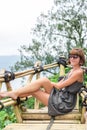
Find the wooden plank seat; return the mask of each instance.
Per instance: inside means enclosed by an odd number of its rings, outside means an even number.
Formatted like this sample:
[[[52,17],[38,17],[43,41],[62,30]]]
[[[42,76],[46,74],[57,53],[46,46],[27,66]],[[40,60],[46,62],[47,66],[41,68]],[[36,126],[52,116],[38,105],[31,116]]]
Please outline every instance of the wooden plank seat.
[[[22,114],[21,115],[23,120],[38,120],[36,119],[41,120],[48,120],[52,117],[48,115],[48,110],[45,106],[45,109],[27,109],[27,111],[26,112],[22,112]],[[67,114],[58,116],[55,117],[56,120],[76,120],[80,121],[81,119],[81,114],[78,110],[74,109],[73,111]]]
[[[47,123],[45,124],[41,123],[43,124],[38,123],[40,124],[34,123],[36,124],[27,124],[13,123],[15,124],[11,124],[7,126],[5,126],[7,127],[2,130],[46,130],[48,124]],[[53,124],[50,130],[85,130],[86,127],[85,124],[59,124],[55,123],[57,124]]]

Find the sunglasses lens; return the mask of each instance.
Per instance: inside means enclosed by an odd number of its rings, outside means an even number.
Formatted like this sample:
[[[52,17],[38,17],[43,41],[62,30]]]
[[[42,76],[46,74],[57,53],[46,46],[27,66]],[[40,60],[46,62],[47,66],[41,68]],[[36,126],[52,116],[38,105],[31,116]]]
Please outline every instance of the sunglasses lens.
[[[70,55],[69,58],[77,59],[79,56],[77,55]]]

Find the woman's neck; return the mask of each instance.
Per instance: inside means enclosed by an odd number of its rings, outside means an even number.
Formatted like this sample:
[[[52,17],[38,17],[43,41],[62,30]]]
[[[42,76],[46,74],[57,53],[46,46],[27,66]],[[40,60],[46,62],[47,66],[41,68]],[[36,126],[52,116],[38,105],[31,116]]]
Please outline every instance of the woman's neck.
[[[70,77],[74,71],[75,73],[75,71],[80,69],[80,66],[74,66],[74,68],[73,66],[70,72],[69,75]]]
[[[81,66],[76,65],[78,66],[72,66],[73,71],[81,68],[79,67]]]

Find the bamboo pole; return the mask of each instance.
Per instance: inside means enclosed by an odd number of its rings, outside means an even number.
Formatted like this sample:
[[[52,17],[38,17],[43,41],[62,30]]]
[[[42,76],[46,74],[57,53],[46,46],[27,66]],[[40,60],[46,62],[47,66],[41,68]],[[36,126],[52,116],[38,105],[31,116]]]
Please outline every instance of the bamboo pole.
[[[33,78],[34,74],[30,74],[32,75],[29,75],[26,85],[26,86],[30,83]],[[26,106],[20,105],[20,108],[22,112],[26,112],[27,110]],[[31,97],[33,96],[29,96],[26,98]]]
[[[15,78],[17,78],[29,75],[36,72],[35,71],[34,69],[29,69],[31,70],[27,70],[20,72],[15,72],[14,75],[15,73]],[[59,65],[56,61],[55,63],[49,64],[43,66],[43,70],[49,69],[52,68],[59,66]],[[4,81],[4,74],[2,74],[4,73],[0,74],[0,81]],[[81,68],[85,70],[87,69],[87,67],[83,66]],[[41,71],[39,67],[37,67],[38,71]],[[10,77],[11,75],[9,72],[8,76]],[[67,65],[67,67],[72,67],[69,65]]]
[[[12,101],[11,99],[10,104],[8,103],[10,102],[6,102],[5,105],[5,106],[10,105],[13,105],[14,112],[16,116],[17,122],[22,123],[22,119],[20,111],[20,109],[19,105],[17,105],[16,101]],[[12,88],[10,82],[6,82],[7,91],[12,91]]]
[[[7,99],[7,103],[6,101],[4,105],[6,108],[6,106],[13,105],[14,112],[16,116],[17,121],[18,123],[22,123],[22,119],[20,111],[20,108],[18,104],[17,105],[17,101],[10,100],[12,99],[10,98],[9,102]],[[7,91],[12,91],[12,88],[10,82],[6,82]]]
[[[36,73],[35,72],[34,67],[33,69],[27,70],[20,72],[16,72],[14,73],[15,77],[15,78],[19,78],[25,76],[32,74]],[[45,71],[45,70],[59,66],[60,65],[56,62],[49,64],[43,66],[43,70]],[[0,82],[4,82],[5,81],[4,76],[4,74],[2,72],[0,75]],[[82,65],[82,69],[87,70],[87,67],[83,66]],[[37,67],[39,73],[41,70],[41,68],[39,67]],[[11,77],[11,73],[8,74],[9,78]],[[69,65],[67,65],[67,67],[72,67]]]
[[[14,75],[15,73],[15,78],[19,78],[25,76],[32,74],[36,73],[35,72],[35,70],[33,69],[29,69],[31,70],[27,70],[20,72],[15,72]],[[53,63],[51,64],[45,65],[43,66],[43,70],[49,69],[50,68],[57,67],[59,65],[57,63]],[[0,74],[0,81],[4,82],[5,81],[4,78],[4,74],[2,74],[4,73]],[[37,67],[39,73],[41,71],[40,67]],[[11,75],[11,74],[9,73],[8,75],[10,79]]]
[[[39,109],[40,100],[39,102],[39,100],[35,98],[34,109]],[[34,67],[38,68],[36,67],[40,67],[41,63],[40,61],[37,61],[34,66]],[[36,79],[40,78],[40,72],[39,72],[37,73],[36,74]]]
[[[28,83],[30,83],[33,78],[34,74],[30,74],[32,75],[29,75],[26,85],[26,87]]]
[[[6,84],[7,91],[11,91],[12,89],[10,82],[6,82],[5,84]]]
[[[1,91],[2,83],[2,82],[0,82],[0,89]]]
[[[34,109],[39,109],[39,107],[40,101],[39,100],[35,98]],[[36,75],[36,79],[40,78],[40,73],[37,73]]]
[[[65,67],[62,65],[60,65],[60,77],[65,75]]]
[[[84,122],[87,126],[87,117],[86,106],[83,106],[82,109],[81,117],[81,121],[82,125]],[[87,92],[86,92],[83,90],[80,95],[82,98],[82,102],[84,102],[85,97],[87,94]],[[87,105],[87,100],[85,102]]]
[[[1,69],[0,71],[0,75],[5,72],[5,69]],[[0,81],[0,91],[2,86],[2,81]]]
[[[5,107],[12,105],[17,105],[17,100],[13,100],[12,98],[8,98],[0,101],[4,106]],[[20,98],[20,101],[25,101],[26,99],[26,97],[22,98]],[[31,96],[28,96],[28,98],[31,98]],[[0,108],[1,110],[1,106],[0,104]]]
[[[85,118],[86,109],[86,108],[87,107],[83,106],[81,114],[81,123],[84,124],[85,123],[85,119],[86,117],[87,118],[86,116]]]

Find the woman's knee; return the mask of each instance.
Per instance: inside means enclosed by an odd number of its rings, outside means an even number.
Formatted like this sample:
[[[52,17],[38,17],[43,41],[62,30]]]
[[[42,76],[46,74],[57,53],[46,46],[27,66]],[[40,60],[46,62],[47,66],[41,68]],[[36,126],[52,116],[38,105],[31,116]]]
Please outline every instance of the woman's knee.
[[[42,79],[42,83],[45,84],[51,84],[51,82],[48,78],[44,77]]]

